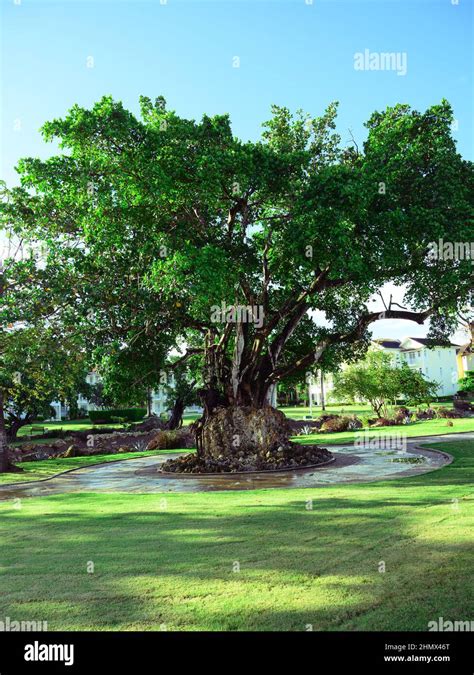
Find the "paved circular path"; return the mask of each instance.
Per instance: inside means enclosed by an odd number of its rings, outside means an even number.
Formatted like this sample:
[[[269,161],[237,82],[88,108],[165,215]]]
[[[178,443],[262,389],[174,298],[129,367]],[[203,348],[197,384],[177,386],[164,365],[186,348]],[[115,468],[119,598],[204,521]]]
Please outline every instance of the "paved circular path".
[[[166,492],[195,492],[273,488],[305,488],[347,483],[368,482],[421,474],[441,467],[450,462],[452,458],[447,454],[429,450],[427,446],[441,441],[474,440],[474,433],[467,433],[407,439],[407,446],[403,450],[387,447],[383,449],[365,448],[350,446],[329,446],[336,458],[335,462],[322,468],[247,475],[220,475],[199,478],[162,476],[158,472],[161,465],[165,460],[179,455],[154,456],[112,462],[73,470],[45,480],[0,487],[0,500],[79,492],[161,493]]]

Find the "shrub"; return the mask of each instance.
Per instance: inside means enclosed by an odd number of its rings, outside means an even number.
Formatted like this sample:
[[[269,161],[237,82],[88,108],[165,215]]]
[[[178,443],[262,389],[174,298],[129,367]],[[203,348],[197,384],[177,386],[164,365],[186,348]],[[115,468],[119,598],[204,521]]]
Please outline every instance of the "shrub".
[[[377,427],[394,426],[397,424],[395,420],[385,417],[380,417],[380,418],[369,420],[369,425],[372,427]]]
[[[474,412],[474,406],[470,401],[466,400],[462,400],[456,399],[453,404],[455,409],[460,411],[463,412]]]
[[[89,417],[94,424],[104,424],[111,423],[115,420],[112,418],[121,418],[125,421],[132,422],[137,422],[143,419],[146,414],[146,408],[131,408],[129,409],[115,409],[92,411],[89,412]]]
[[[323,432],[333,433],[357,429],[361,428],[363,426],[361,421],[355,416],[351,417],[347,416],[342,417],[336,416],[332,416],[325,420],[321,427],[320,431]]]
[[[151,440],[148,444],[146,448],[148,450],[153,450],[158,449],[162,450],[167,449],[177,449],[181,448],[183,444],[182,435],[177,431],[166,431],[162,430],[157,433]]]
[[[449,409],[444,407],[440,407],[437,411],[438,417],[440,418],[444,418],[449,419],[462,417],[462,413],[458,411],[453,409]]]
[[[330,420],[335,419],[339,419],[341,416],[337,414],[322,414],[315,422],[319,422],[321,426],[327,421]]]
[[[402,406],[394,411],[394,420],[397,425],[404,424],[411,421],[411,411],[406,407]]]
[[[463,378],[459,382],[459,390],[464,393],[474,393],[474,371],[468,370],[465,374]]]
[[[436,411],[432,408],[428,408],[424,411],[419,409],[416,413],[416,418],[419,420],[428,420],[436,418]]]

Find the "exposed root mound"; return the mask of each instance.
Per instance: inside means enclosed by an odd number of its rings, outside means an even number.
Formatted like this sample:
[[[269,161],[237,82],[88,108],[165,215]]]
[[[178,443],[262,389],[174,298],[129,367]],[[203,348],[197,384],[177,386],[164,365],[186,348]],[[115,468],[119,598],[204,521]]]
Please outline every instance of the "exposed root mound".
[[[218,409],[206,420],[202,429],[202,444],[205,456],[216,460],[229,456],[258,454],[260,456],[275,452],[279,447],[287,445],[291,430],[288,420],[282,412],[272,407],[255,408],[248,406],[234,406]]]
[[[162,471],[166,472],[203,474],[204,473],[231,473],[257,471],[279,470],[301,468],[326,462],[332,458],[332,454],[324,448],[311,445],[303,445],[287,442],[285,446],[281,446],[272,452],[261,453],[255,452],[246,454],[242,451],[228,455],[221,455],[216,458],[208,456],[204,458],[198,457],[195,453],[175,459],[167,460],[162,466]]]

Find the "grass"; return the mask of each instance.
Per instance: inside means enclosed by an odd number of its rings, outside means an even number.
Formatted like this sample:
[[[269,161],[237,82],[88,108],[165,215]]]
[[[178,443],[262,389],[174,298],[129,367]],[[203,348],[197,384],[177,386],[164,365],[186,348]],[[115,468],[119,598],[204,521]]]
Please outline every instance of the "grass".
[[[30,432],[31,426],[40,427],[44,428],[48,430],[61,429],[65,431],[74,431],[92,428],[121,428],[126,425],[117,424],[113,423],[109,424],[93,425],[89,418],[72,420],[40,422],[25,426],[20,429],[18,433],[19,438],[30,436]],[[343,405],[339,404],[327,404],[325,412],[319,407],[313,406],[312,412],[313,417],[318,417],[322,414],[327,413],[331,413],[355,415],[375,416],[369,405],[360,403],[352,405]],[[305,406],[291,407],[283,406],[279,408],[289,417],[299,420],[303,419],[310,414],[310,408]],[[190,424],[200,417],[200,413],[186,413],[183,417],[183,423],[185,426]],[[451,403],[433,403],[432,407],[436,408],[441,406],[452,407]],[[34,432],[33,437],[40,434]]]
[[[179,450],[153,450],[147,451],[120,453],[112,455],[108,454],[79,457],[64,458],[27,462],[21,463],[22,473],[6,473],[0,474],[0,485],[14,483],[27,482],[49,478],[59,473],[70,470],[94,464],[117,461],[127,459],[180,452]]]
[[[376,416],[370,405],[362,403],[347,405],[343,405],[339,403],[335,404],[326,404],[326,409],[322,410],[321,406],[313,406],[312,410],[307,406],[299,406],[295,407],[283,406],[279,407],[287,416],[297,420],[303,420],[312,413],[313,419],[325,414],[331,414],[354,415],[375,418]],[[436,403],[431,404],[432,408],[446,407],[451,408],[453,407],[452,403]],[[391,406],[389,410],[393,410],[401,406]],[[417,410],[412,405],[411,410]],[[309,424],[312,421],[308,420]]]
[[[321,433],[313,435],[304,436],[297,437],[300,442],[316,443],[320,445],[326,445],[352,443],[356,433],[363,433],[368,438],[384,436],[396,434],[401,434],[409,438],[419,436],[428,436],[453,433],[474,432],[474,418],[460,418],[451,420],[453,426],[447,426],[448,419],[439,419],[420,421],[415,422],[408,425],[402,425],[393,427],[364,428],[356,432],[352,431],[332,433]]]
[[[31,427],[43,428],[49,431],[57,429],[67,431],[78,431],[90,428],[123,428],[124,425],[120,424],[109,424],[93,425],[91,421],[88,419],[68,420],[59,422],[59,421],[38,422],[31,425],[22,426],[16,436],[20,439],[31,436],[34,441],[35,436],[40,435],[39,431],[31,433]]]
[[[159,454],[160,451],[122,453],[114,455],[98,455],[91,457],[84,457],[53,459],[22,463],[23,473],[16,473],[0,474],[0,485],[10,483],[36,480],[50,477],[60,472],[94,463],[114,461],[128,458]],[[408,438],[419,436],[438,435],[474,431],[474,418],[461,418],[452,420],[454,426],[447,426],[448,419],[441,419],[418,421],[408,425],[361,430],[367,438],[382,437],[400,433]],[[353,443],[357,432],[349,431],[347,432],[310,434],[297,437],[298,442],[305,444],[315,444],[326,446],[337,444],[348,444]],[[51,439],[39,439],[37,443],[52,443]],[[312,423],[309,419],[308,424]]]
[[[49,630],[280,630],[305,631],[309,625],[315,630],[426,630],[428,622],[441,616],[448,620],[472,619],[474,559],[472,555],[474,444],[471,440],[433,445],[454,455],[454,464],[428,474],[384,482],[304,489],[184,494],[72,494],[22,500],[20,504],[11,502],[0,503],[0,536],[2,543],[0,616],[9,616],[11,620],[47,620]],[[94,563],[94,573],[87,573],[88,563]]]

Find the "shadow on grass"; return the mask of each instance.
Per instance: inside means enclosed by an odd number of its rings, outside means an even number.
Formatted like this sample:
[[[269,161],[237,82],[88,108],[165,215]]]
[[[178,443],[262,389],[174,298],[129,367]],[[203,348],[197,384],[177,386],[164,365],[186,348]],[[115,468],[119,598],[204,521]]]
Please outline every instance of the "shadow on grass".
[[[170,629],[247,630],[317,630],[357,629],[378,630],[424,630],[432,618],[469,619],[474,603],[472,582],[473,560],[468,525],[474,511],[465,488],[474,471],[474,453],[468,443],[457,443],[457,463],[431,474],[383,483],[300,490],[166,495],[72,494],[25,501],[21,510],[2,504],[0,525],[2,545],[2,593],[0,614],[25,620],[34,616],[48,621],[51,628],[157,630],[163,623]],[[87,574],[87,562],[94,562],[94,574]]]

